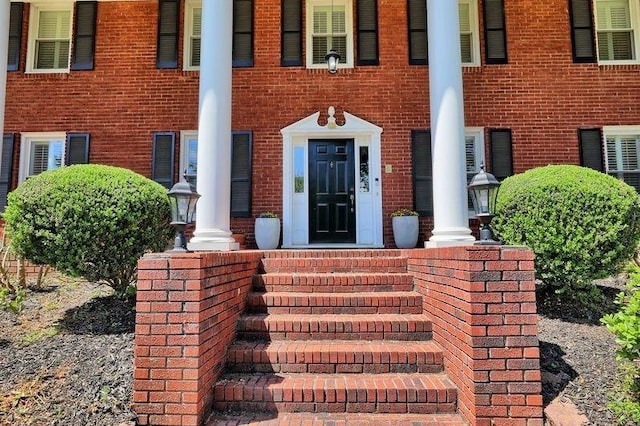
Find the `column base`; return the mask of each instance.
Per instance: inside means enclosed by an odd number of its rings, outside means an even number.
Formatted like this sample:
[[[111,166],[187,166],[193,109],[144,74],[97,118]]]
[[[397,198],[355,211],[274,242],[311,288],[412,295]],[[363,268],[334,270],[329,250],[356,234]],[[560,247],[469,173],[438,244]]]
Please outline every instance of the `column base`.
[[[438,247],[444,247],[457,246],[472,245],[476,240],[471,234],[471,229],[464,227],[453,227],[447,228],[434,229],[432,232],[432,237],[425,243],[425,247],[429,248]]]
[[[239,250],[239,245],[231,236],[231,232],[213,229],[205,230],[196,230],[187,245],[187,249],[194,251],[234,251]]]
[[[232,239],[200,239],[194,238],[187,244],[187,248],[191,251],[236,251],[240,249],[240,245],[236,241]]]

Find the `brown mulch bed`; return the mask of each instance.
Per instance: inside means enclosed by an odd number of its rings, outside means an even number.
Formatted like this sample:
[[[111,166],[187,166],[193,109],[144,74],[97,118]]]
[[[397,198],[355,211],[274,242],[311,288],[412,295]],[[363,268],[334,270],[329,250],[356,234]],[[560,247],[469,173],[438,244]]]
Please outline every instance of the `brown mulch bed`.
[[[610,426],[616,424],[614,417],[607,407],[608,394],[618,387],[615,337],[601,324],[600,319],[604,314],[616,312],[619,307],[613,302],[623,287],[627,277],[622,275],[613,279],[598,281],[597,284],[605,295],[605,301],[595,307],[587,308],[578,304],[561,303],[553,293],[547,289],[538,290],[538,305],[539,333],[544,405],[548,405],[555,398],[572,402],[589,420],[589,425]]]
[[[109,287],[58,277],[47,277],[45,288],[29,291],[23,312],[17,315],[0,310],[0,425],[117,425],[135,420],[135,415],[130,408],[132,391],[133,357],[134,305],[112,297]],[[588,417],[592,425],[614,425],[615,421],[606,406],[606,396],[616,385],[615,340],[599,321],[600,316],[618,309],[612,302],[624,282],[623,278],[600,282],[608,301],[592,310],[561,304],[550,294],[540,291],[538,296],[541,357],[545,405],[555,398],[570,400]]]
[[[29,290],[22,312],[18,315],[0,310],[0,425],[116,425],[133,420],[135,416],[130,409],[133,373],[133,336],[135,315],[133,303],[119,300],[113,297],[108,287],[53,276],[45,281],[47,287]]]

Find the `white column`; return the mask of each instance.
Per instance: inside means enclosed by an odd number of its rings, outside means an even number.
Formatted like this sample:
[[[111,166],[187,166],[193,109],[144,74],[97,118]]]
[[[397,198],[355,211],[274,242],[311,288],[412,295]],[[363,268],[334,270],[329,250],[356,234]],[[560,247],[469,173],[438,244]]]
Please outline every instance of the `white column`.
[[[232,0],[202,0],[201,48],[199,102],[198,145],[197,190],[201,195],[197,205],[197,215],[194,236],[188,245],[190,250],[238,250],[238,244],[231,238],[230,225],[231,139],[232,78],[232,36],[233,8]]]
[[[468,244],[474,240],[468,225],[465,151],[464,146],[464,116],[458,6],[458,2],[454,0],[427,0],[430,98],[431,132],[433,171],[433,198],[434,228],[428,246]]]
[[[7,63],[9,36],[10,14],[10,1],[0,1],[0,137],[4,131],[5,104],[6,98]]]

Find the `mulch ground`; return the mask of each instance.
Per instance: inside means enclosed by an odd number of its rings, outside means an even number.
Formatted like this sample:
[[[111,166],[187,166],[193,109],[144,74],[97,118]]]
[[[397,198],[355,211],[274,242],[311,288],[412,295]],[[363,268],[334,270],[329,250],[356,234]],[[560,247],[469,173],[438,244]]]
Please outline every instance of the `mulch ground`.
[[[110,425],[129,424],[136,417],[130,408],[133,368],[133,336],[135,316],[133,304],[115,299],[108,287],[57,277],[47,277],[45,288],[29,291],[24,310],[17,315],[0,310],[0,425]],[[616,423],[606,407],[607,395],[616,385],[615,339],[598,321],[604,313],[616,311],[616,306],[612,302],[623,283],[623,278],[602,282],[608,302],[592,310],[563,305],[542,290],[539,295],[539,320],[544,405],[556,398],[570,400],[588,417],[592,425],[610,426]]]

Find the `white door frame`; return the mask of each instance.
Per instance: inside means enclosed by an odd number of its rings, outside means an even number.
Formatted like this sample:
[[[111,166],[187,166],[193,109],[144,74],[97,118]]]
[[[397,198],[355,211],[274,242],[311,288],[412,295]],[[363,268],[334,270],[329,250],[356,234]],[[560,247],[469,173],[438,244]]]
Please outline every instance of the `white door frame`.
[[[320,111],[281,129],[283,140],[283,248],[326,247],[383,247],[382,216],[381,156],[381,136],[383,129],[344,111],[345,124],[337,126],[334,116],[336,110],[330,106],[328,123],[323,126],[319,124]],[[356,189],[356,244],[331,244],[309,245],[309,192],[308,139],[354,139],[355,178],[359,185],[354,182]],[[368,150],[368,176],[360,171],[360,153]],[[296,171],[300,178],[296,188]]]

